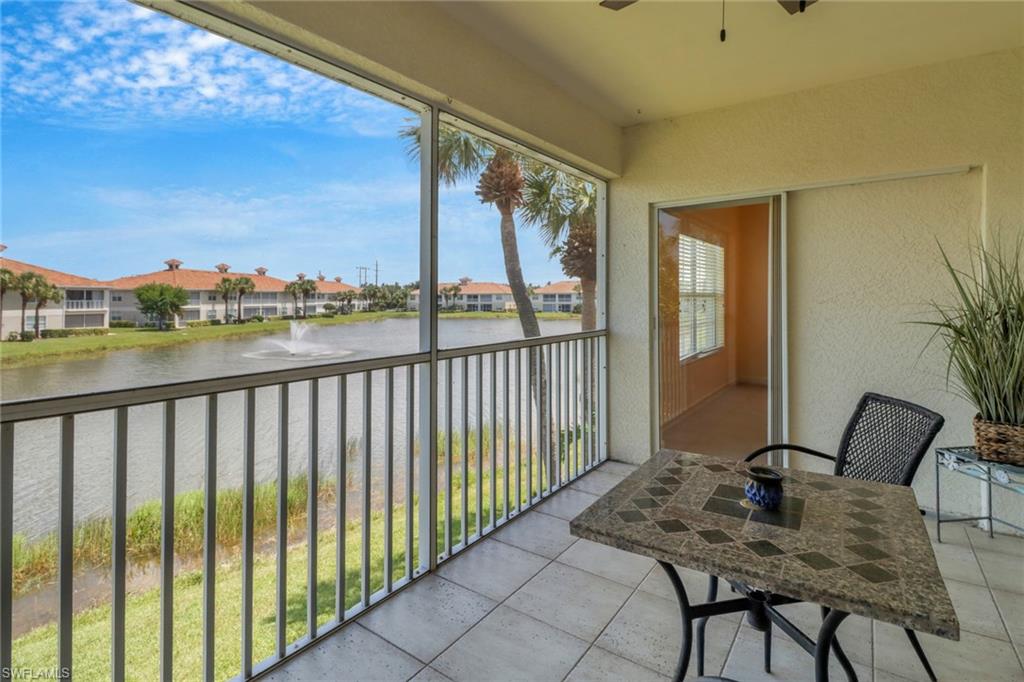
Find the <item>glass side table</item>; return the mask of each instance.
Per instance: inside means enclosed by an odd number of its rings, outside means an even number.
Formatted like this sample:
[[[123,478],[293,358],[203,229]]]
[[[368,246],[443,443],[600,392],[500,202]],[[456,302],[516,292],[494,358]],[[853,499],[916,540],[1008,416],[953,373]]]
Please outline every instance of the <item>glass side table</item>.
[[[936,482],[936,533],[938,542],[941,542],[941,524],[948,523],[979,521],[987,521],[989,537],[993,536],[993,524],[997,522],[1024,533],[1024,528],[994,516],[992,490],[993,486],[1024,496],[1024,467],[983,460],[979,458],[973,446],[936,448],[935,452]],[[979,480],[987,485],[987,504],[983,510],[987,512],[984,516],[942,519],[940,508],[940,472],[941,468]]]

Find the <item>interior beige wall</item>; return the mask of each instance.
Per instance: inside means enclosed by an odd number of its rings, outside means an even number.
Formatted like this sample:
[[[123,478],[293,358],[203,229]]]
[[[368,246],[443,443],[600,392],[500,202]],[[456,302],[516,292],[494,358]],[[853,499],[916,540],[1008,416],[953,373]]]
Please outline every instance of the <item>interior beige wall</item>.
[[[504,52],[430,2],[325,2],[313,0],[231,1],[212,2],[201,0],[195,4],[214,14],[248,25],[298,46],[310,48],[352,66],[373,77],[401,87],[418,96],[441,102],[453,110],[604,177],[616,176],[621,170],[621,128],[600,116],[509,53]],[[168,0],[142,0],[159,4]]]
[[[737,365],[737,329],[738,297],[729,294],[738,290],[740,237],[740,211],[738,207],[724,207],[699,211],[664,211],[660,214],[662,285],[663,290],[660,344],[661,358],[661,420],[664,425],[736,381]],[[679,360],[678,270],[678,234],[688,234],[701,238],[711,232],[725,248],[726,299],[725,304],[725,342],[721,350],[698,358]]]
[[[764,203],[738,207],[738,258],[736,342],[736,383],[766,385],[768,372],[768,290],[769,236],[769,205]]]
[[[944,179],[955,185],[956,194],[942,195],[943,179],[897,182],[881,188],[884,206],[870,204],[866,195],[845,200],[842,211],[814,205],[812,193],[794,195],[790,219],[791,439],[833,449],[856,395],[878,387],[940,407],[950,421],[936,443],[970,442],[969,407],[941,391],[942,359],[929,354],[918,360],[922,331],[905,324],[930,296],[943,294],[933,238],[939,237],[962,259],[967,235],[1012,239],[1024,224],[1024,50],[1016,49],[878,76],[626,129],[623,177],[610,184],[609,273],[611,456],[630,461],[644,461],[652,450],[652,368],[649,353],[652,329],[649,235],[651,203],[762,192],[789,187],[970,164],[982,167],[971,175]],[[932,500],[931,467],[925,465],[918,477],[918,492],[924,505]],[[950,491],[950,502],[966,510],[976,489],[958,481],[959,492]],[[850,306],[882,306],[886,315],[874,318]],[[941,201],[945,208],[934,214],[923,196]]]
[[[660,419],[664,426],[727,387],[739,383],[767,384],[768,203],[697,210],[677,209],[659,211],[660,245],[659,266],[661,270],[660,297]],[[725,342],[722,350],[702,357],[679,361],[677,276],[678,270],[678,234],[692,234],[699,237],[706,231],[715,232],[726,248],[725,273],[726,277]]]

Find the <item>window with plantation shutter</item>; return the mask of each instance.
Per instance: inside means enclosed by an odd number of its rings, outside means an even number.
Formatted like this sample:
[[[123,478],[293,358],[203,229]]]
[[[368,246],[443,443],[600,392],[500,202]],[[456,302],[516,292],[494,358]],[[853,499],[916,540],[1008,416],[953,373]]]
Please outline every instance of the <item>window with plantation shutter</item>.
[[[723,346],[725,338],[724,306],[725,286],[724,259],[724,247],[684,235],[679,236],[679,347],[680,359],[708,352]]]

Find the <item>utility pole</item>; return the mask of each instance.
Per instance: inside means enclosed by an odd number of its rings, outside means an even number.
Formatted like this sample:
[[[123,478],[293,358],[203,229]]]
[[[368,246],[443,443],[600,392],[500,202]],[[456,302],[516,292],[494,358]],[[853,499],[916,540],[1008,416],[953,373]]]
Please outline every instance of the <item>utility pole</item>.
[[[359,274],[359,281],[361,287],[366,285],[368,281],[369,266],[357,266],[357,270]],[[375,259],[373,268],[374,276],[374,284],[379,286],[379,277],[380,269],[379,262]]]

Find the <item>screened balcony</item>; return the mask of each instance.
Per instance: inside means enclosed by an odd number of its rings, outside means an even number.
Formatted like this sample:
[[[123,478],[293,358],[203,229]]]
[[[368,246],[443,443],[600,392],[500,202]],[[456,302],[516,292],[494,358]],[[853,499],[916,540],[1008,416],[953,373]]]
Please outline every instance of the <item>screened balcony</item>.
[[[244,680],[672,680],[685,634],[677,591],[656,560],[575,536],[568,525],[663,449],[738,460],[768,442],[792,442],[835,454],[849,412],[864,392],[878,391],[926,405],[946,418],[933,446],[969,445],[974,408],[945,385],[945,360],[918,321],[949,291],[936,241],[966,270],[973,241],[1012,244],[1024,223],[1021,3],[816,3],[794,13],[774,2],[756,3],[593,3],[201,3],[142,0],[108,21],[83,3],[52,25],[100,37],[67,42],[17,15],[3,26],[18,41],[10,72],[19,97],[52,82],[81,89],[60,100],[87,134],[79,154],[125,130],[119,151],[156,159],[164,185],[126,163],[143,187],[64,190],[126,212],[92,262],[78,257],[68,215],[49,239],[38,239],[34,213],[5,207],[5,239],[56,262],[99,282],[116,281],[117,323],[139,315],[124,291],[167,282],[187,290],[180,316],[197,324],[164,335],[153,328],[105,329],[88,355],[89,337],[4,343],[0,441],[0,677]],[[922,633],[920,641],[940,680],[1014,680],[1024,678],[1024,543],[1019,495],[946,471],[929,448],[911,489],[959,625],[959,642]],[[702,674],[733,680],[814,680],[807,635],[755,627],[739,612],[708,620]],[[928,675],[896,624],[854,614],[837,631],[850,666],[829,658],[831,679],[928,680]],[[159,103],[125,118],[95,78],[124,45],[156,35],[163,41],[124,61],[137,87],[123,101]],[[32,147],[62,137],[11,135],[24,156],[4,175],[18,179],[48,156]],[[174,274],[144,272],[157,247],[200,251]],[[818,632],[825,615],[811,602],[778,607],[804,634]],[[695,602],[707,593],[710,575],[680,566],[681,583]],[[832,471],[794,449],[770,462],[793,470]],[[2,298],[4,336],[20,323],[20,301],[10,288]],[[64,310],[105,309],[107,301],[65,296]],[[44,129],[57,119],[25,105],[12,110]],[[39,193],[4,190],[4,201],[40,206]],[[242,128],[232,143],[199,114]],[[200,340],[161,350],[130,338]],[[69,64],[59,79],[37,80],[44,64]],[[160,155],[138,141],[170,131]],[[55,341],[72,348],[51,364],[42,359]],[[176,165],[189,156],[203,172],[189,174]],[[939,485],[947,524],[936,531]],[[234,77],[206,79],[211,62]],[[89,93],[102,95],[100,110],[84,109]],[[262,162],[280,174],[249,177]]]

